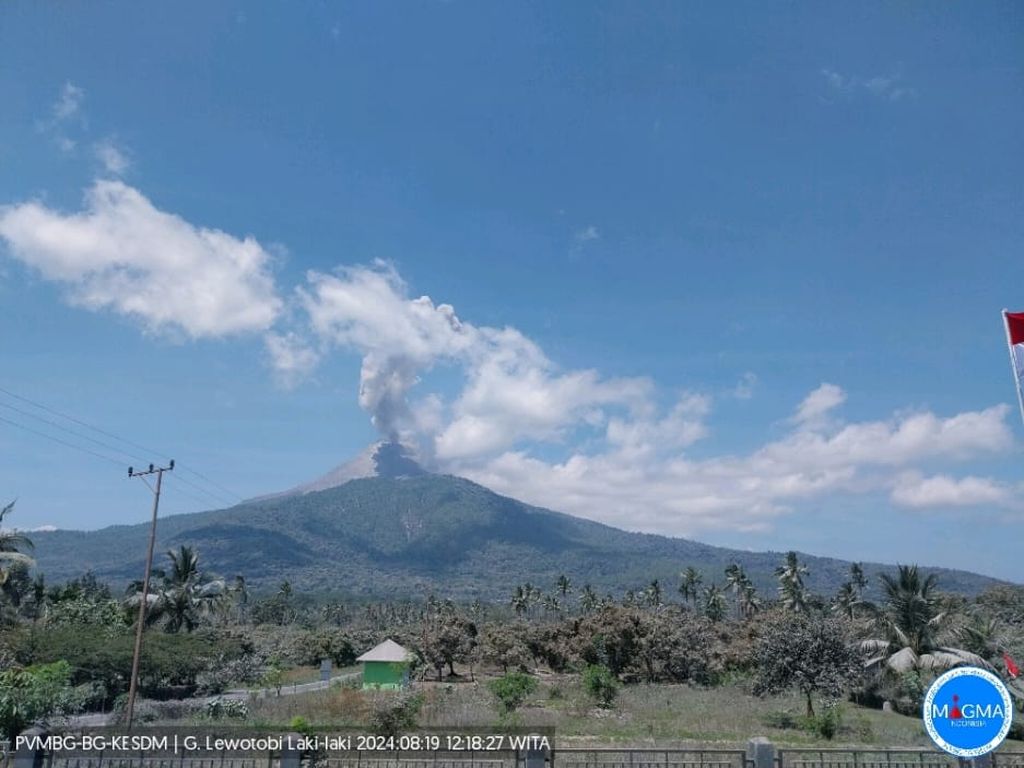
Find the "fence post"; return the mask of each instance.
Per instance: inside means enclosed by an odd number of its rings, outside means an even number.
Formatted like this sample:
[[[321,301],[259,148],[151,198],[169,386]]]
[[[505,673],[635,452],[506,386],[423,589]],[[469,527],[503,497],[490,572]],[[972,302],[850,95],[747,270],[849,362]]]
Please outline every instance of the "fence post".
[[[753,768],[776,768],[775,763],[775,746],[767,737],[755,737],[748,740],[746,754],[748,764]]]
[[[545,768],[545,763],[548,757],[547,749],[533,749],[529,748],[526,750],[525,763],[525,768]]]
[[[297,733],[289,733],[284,735],[284,742],[281,752],[280,768],[300,768],[301,764],[302,752],[298,745],[303,736]]]
[[[26,741],[19,745],[17,739],[30,739],[37,737],[41,738],[47,735],[46,731],[40,727],[36,726],[27,729],[16,738],[12,768],[42,768],[45,751],[40,747],[31,747]]]

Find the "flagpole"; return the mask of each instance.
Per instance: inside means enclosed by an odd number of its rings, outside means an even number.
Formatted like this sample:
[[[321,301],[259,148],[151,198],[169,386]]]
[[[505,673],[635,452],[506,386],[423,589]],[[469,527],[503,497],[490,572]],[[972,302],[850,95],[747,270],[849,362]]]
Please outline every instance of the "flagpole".
[[[1017,393],[1022,420],[1024,423],[1024,394],[1022,394],[1021,383],[1018,374],[1016,362],[1013,352],[1013,346],[1010,332],[1008,316],[1008,310],[1004,309],[1002,313],[1004,321],[1004,328],[1006,335],[1009,356],[1011,364],[1011,369]]]

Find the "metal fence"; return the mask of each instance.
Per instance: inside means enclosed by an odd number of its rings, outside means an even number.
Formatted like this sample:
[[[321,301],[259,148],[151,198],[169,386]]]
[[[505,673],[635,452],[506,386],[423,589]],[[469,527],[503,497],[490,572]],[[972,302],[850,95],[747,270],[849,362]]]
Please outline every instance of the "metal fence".
[[[551,752],[551,766],[559,768],[747,768],[746,754],[741,750],[707,749],[638,749],[580,748],[556,749]]]
[[[754,763],[743,750],[709,749],[672,749],[556,748],[547,753],[530,753],[507,750],[500,752],[366,752],[332,753],[301,761],[302,768],[754,768]],[[782,748],[775,751],[774,768],[963,768],[964,763],[939,751],[924,749],[838,749]],[[42,756],[41,768],[295,768],[299,766],[297,754],[295,767],[285,765],[278,753],[265,753],[248,757],[224,755],[214,757],[97,755],[85,757],[58,756],[46,751]],[[1024,752],[1004,749],[990,755],[990,768],[1024,768]],[[0,768],[10,768],[10,756],[8,752],[0,761]]]
[[[964,763],[955,757],[933,749],[846,749],[783,748],[779,750],[775,761],[777,768],[957,768]],[[1012,751],[1003,749],[990,755],[992,768],[1024,768],[1024,751]]]

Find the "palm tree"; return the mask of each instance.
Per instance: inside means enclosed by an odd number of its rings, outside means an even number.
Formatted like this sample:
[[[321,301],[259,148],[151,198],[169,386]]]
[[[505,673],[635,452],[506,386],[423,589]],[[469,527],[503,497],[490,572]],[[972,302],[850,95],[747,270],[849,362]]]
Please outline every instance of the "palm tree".
[[[850,567],[850,582],[855,589],[858,597],[863,593],[867,586],[868,582],[863,570],[862,564],[858,562],[853,562]]]
[[[679,591],[685,601],[692,601],[695,607],[699,589],[703,581],[702,574],[695,568],[689,565],[681,574],[681,582],[679,587]]]
[[[542,599],[542,605],[546,613],[559,613],[561,610],[561,605],[557,595],[551,594],[546,594]]]
[[[565,598],[570,590],[572,585],[570,580],[564,573],[559,575],[556,581],[556,587],[562,598]]]
[[[741,603],[741,595],[746,591],[749,586],[752,590],[752,585],[744,570],[741,565],[734,563],[726,567],[725,571],[726,581],[726,589],[732,591],[736,600],[737,613],[740,617],[744,613]]]
[[[858,589],[853,581],[848,581],[841,586],[833,602],[832,609],[833,611],[846,617],[852,619],[856,617],[856,610],[858,606],[862,605]]]
[[[867,669],[881,672],[886,670],[899,674],[914,670],[928,670],[941,671],[963,664],[968,664],[991,669],[987,661],[980,656],[967,650],[946,645],[940,641],[944,624],[948,622],[949,614],[941,609],[936,589],[937,581],[935,574],[922,577],[917,567],[900,565],[896,577],[882,573],[880,577],[886,602],[880,607],[865,604],[872,612],[880,637],[863,641],[862,648],[871,655],[866,662]]]
[[[804,612],[807,608],[807,592],[802,578],[810,572],[799,560],[796,552],[791,551],[786,554],[784,563],[776,568],[775,572],[780,584],[778,589],[782,604],[791,610],[798,612]]]
[[[757,595],[756,589],[752,583],[748,581],[743,586],[738,598],[738,603],[741,616],[746,619],[749,619],[761,610],[762,604],[760,599]]]
[[[658,579],[654,579],[650,584],[645,592],[647,601],[650,606],[654,608],[657,608],[662,605],[662,588]]]
[[[704,606],[704,615],[713,622],[721,621],[725,616],[727,608],[727,602],[723,591],[716,585],[713,584],[705,589],[703,598]]]
[[[154,569],[151,576],[157,579],[158,586],[145,597],[149,606],[146,623],[163,621],[166,632],[176,633],[182,630],[192,632],[199,624],[202,617],[210,615],[225,596],[226,592],[223,580],[209,580],[199,569],[199,555],[191,548],[182,544],[178,551],[167,551],[170,562],[169,570]],[[135,582],[129,588],[128,604],[137,606],[142,596],[142,582]]]
[[[17,565],[31,568],[34,564],[33,559],[21,551],[25,549],[31,550],[33,545],[30,539],[16,530],[7,530],[2,528],[3,518],[13,510],[16,501],[12,501],[0,510],[0,585],[6,582],[10,572],[10,568]]]
[[[580,599],[579,597],[580,606],[584,613],[589,613],[595,609],[599,603],[599,599],[596,593],[588,583],[583,588],[580,593]]]
[[[523,585],[518,585],[510,600],[510,605],[517,616],[522,616],[527,610],[529,606],[527,595]]]

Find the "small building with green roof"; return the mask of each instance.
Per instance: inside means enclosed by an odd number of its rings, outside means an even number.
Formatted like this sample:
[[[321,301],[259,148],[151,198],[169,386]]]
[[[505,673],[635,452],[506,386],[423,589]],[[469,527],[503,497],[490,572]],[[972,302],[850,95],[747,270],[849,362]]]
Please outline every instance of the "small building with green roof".
[[[409,675],[412,656],[408,650],[390,639],[386,640],[357,658],[363,668],[363,689],[386,690],[400,690],[409,686]]]

